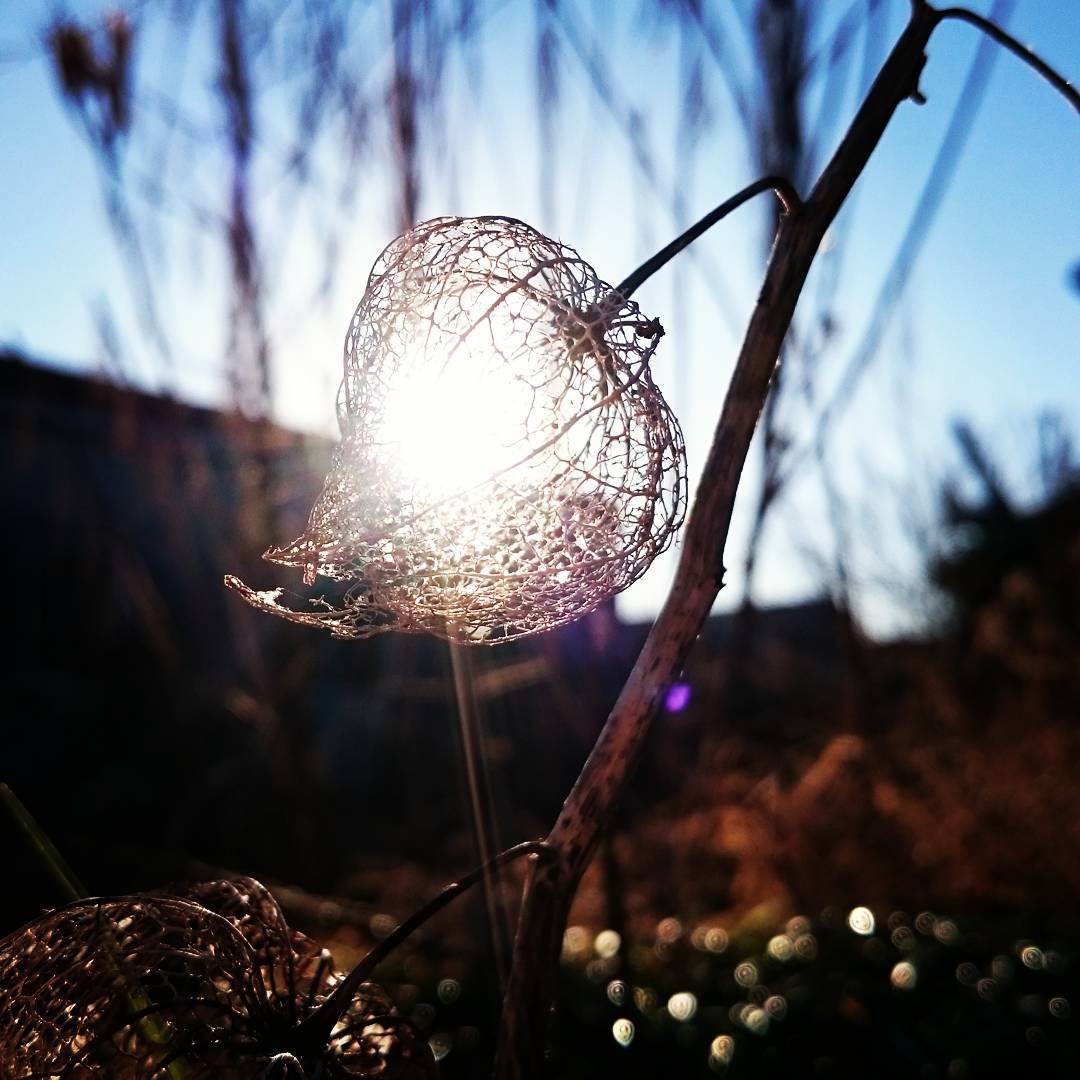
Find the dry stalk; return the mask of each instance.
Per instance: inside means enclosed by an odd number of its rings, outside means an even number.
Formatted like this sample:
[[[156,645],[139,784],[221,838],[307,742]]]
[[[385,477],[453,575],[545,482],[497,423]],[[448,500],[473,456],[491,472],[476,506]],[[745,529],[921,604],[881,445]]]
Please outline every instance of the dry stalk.
[[[841,143],[804,204],[792,203],[780,220],[765,278],[735,367],[696,498],[687,523],[679,565],[668,598],[578,780],[571,791],[546,842],[551,858],[533,866],[525,891],[495,1070],[499,1080],[539,1076],[562,935],[575,890],[639,757],[652,720],[702,628],[722,583],[724,550],[739,478],[802,287],[825,233],[872,154],[898,106],[909,98],[921,102],[918,83],[926,60],[925,49],[935,27],[943,18],[962,19],[978,27],[1033,67],[1080,110],[1080,98],[1068,83],[998,28],[954,8],[941,13],[920,0],[913,0],[911,19],[889,55]]]

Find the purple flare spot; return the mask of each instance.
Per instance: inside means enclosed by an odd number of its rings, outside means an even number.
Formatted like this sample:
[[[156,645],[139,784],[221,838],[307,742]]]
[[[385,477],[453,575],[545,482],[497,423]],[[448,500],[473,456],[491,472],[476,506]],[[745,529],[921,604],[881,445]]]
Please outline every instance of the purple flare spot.
[[[691,697],[691,688],[689,684],[684,682],[677,682],[672,685],[666,694],[664,706],[668,713],[677,713],[683,711],[689,704]]]

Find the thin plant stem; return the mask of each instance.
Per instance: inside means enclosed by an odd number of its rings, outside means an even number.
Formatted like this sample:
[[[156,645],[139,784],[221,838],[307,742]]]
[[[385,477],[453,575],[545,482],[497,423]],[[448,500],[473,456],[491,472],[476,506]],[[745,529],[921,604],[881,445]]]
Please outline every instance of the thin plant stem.
[[[499,884],[493,860],[498,849],[491,826],[489,788],[487,784],[472,672],[472,659],[466,647],[451,641],[448,646],[461,735],[472,823],[479,861],[484,870],[482,880],[486,912],[500,1000],[505,992],[509,966],[510,936],[509,921],[500,902]]]
[[[88,891],[48,836],[25,806],[6,783],[0,783],[0,800],[44,866],[50,873],[66,899],[70,901],[76,901],[87,896]]]
[[[792,214],[802,203],[790,182],[781,177],[769,176],[752,183],[715,208],[626,277],[616,290],[624,299],[628,299],[644,282],[710,228],[736,209],[760,193],[771,190],[776,194],[785,214]]]
[[[1030,49],[991,20],[965,8],[955,7],[935,11],[939,20],[951,19],[967,23],[977,28],[1026,63],[1061,94],[1076,111],[1080,112],[1080,92],[1065,78]]]
[[[526,841],[498,854],[489,862],[475,868],[456,881],[448,885],[424,905],[404,920],[370,950],[338,985],[333,992],[300,1026],[304,1042],[321,1045],[327,1039],[359,987],[389,955],[420,927],[460,895],[485,878],[489,873],[523,857],[532,857],[534,861],[545,860],[553,855],[552,849],[545,841]]]

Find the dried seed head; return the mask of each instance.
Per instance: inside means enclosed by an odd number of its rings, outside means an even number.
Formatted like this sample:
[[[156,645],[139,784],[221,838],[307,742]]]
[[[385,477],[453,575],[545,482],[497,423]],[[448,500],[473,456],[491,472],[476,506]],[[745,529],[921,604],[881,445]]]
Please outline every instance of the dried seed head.
[[[361,985],[326,1043],[312,1046],[303,1039],[301,1025],[340,983],[329,954],[288,926],[271,894],[260,883],[248,878],[204,883],[152,894],[83,901],[47,914],[0,942],[0,1076],[16,1080],[38,1077],[100,1077],[112,1080],[244,1080],[259,1077],[418,1080],[435,1075],[429,1047],[395,1011],[385,993],[371,982]]]
[[[638,579],[672,539],[685,505],[685,460],[681,431],[648,370],[663,329],[603,281],[576,252],[512,218],[434,218],[395,240],[378,259],[345,341],[345,373],[338,401],[342,437],[328,477],[302,537],[265,555],[270,561],[301,568],[309,585],[319,576],[350,584],[341,608],[319,598],[298,611],[281,604],[282,589],[256,592],[232,577],[226,581],[255,606],[301,623],[327,627],[338,636],[361,637],[385,630],[432,633],[462,642],[498,643],[570,622]]]

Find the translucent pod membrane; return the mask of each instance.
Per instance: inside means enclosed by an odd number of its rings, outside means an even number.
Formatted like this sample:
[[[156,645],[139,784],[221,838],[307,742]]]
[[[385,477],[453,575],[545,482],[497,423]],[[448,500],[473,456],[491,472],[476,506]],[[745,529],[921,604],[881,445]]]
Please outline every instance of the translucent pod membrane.
[[[323,597],[287,606],[281,589],[257,592],[231,576],[226,582],[254,606],[300,623],[325,627],[339,637],[362,637],[387,630],[426,632],[464,643],[499,643],[573,621],[637,580],[674,536],[686,504],[685,452],[678,424],[651,377],[649,364],[664,330],[600,278],[576,252],[512,218],[434,218],[392,242],[377,260],[346,337],[344,378],[338,400],[341,440],[303,536],[266,554],[269,561],[301,569],[309,586],[320,577],[348,586],[338,606]]]
[[[152,1080],[315,1075],[357,1080],[434,1080],[436,1073],[430,1048],[377,985],[365,981],[339,1009],[333,1031],[317,1038],[300,1027],[329,1002],[343,978],[330,953],[288,925],[273,895],[253,878],[238,878],[169,888],[163,892],[83,900],[47,913],[0,941],[0,1078],[97,1077],[113,1080]],[[304,1057],[304,1073],[289,1046]]]

